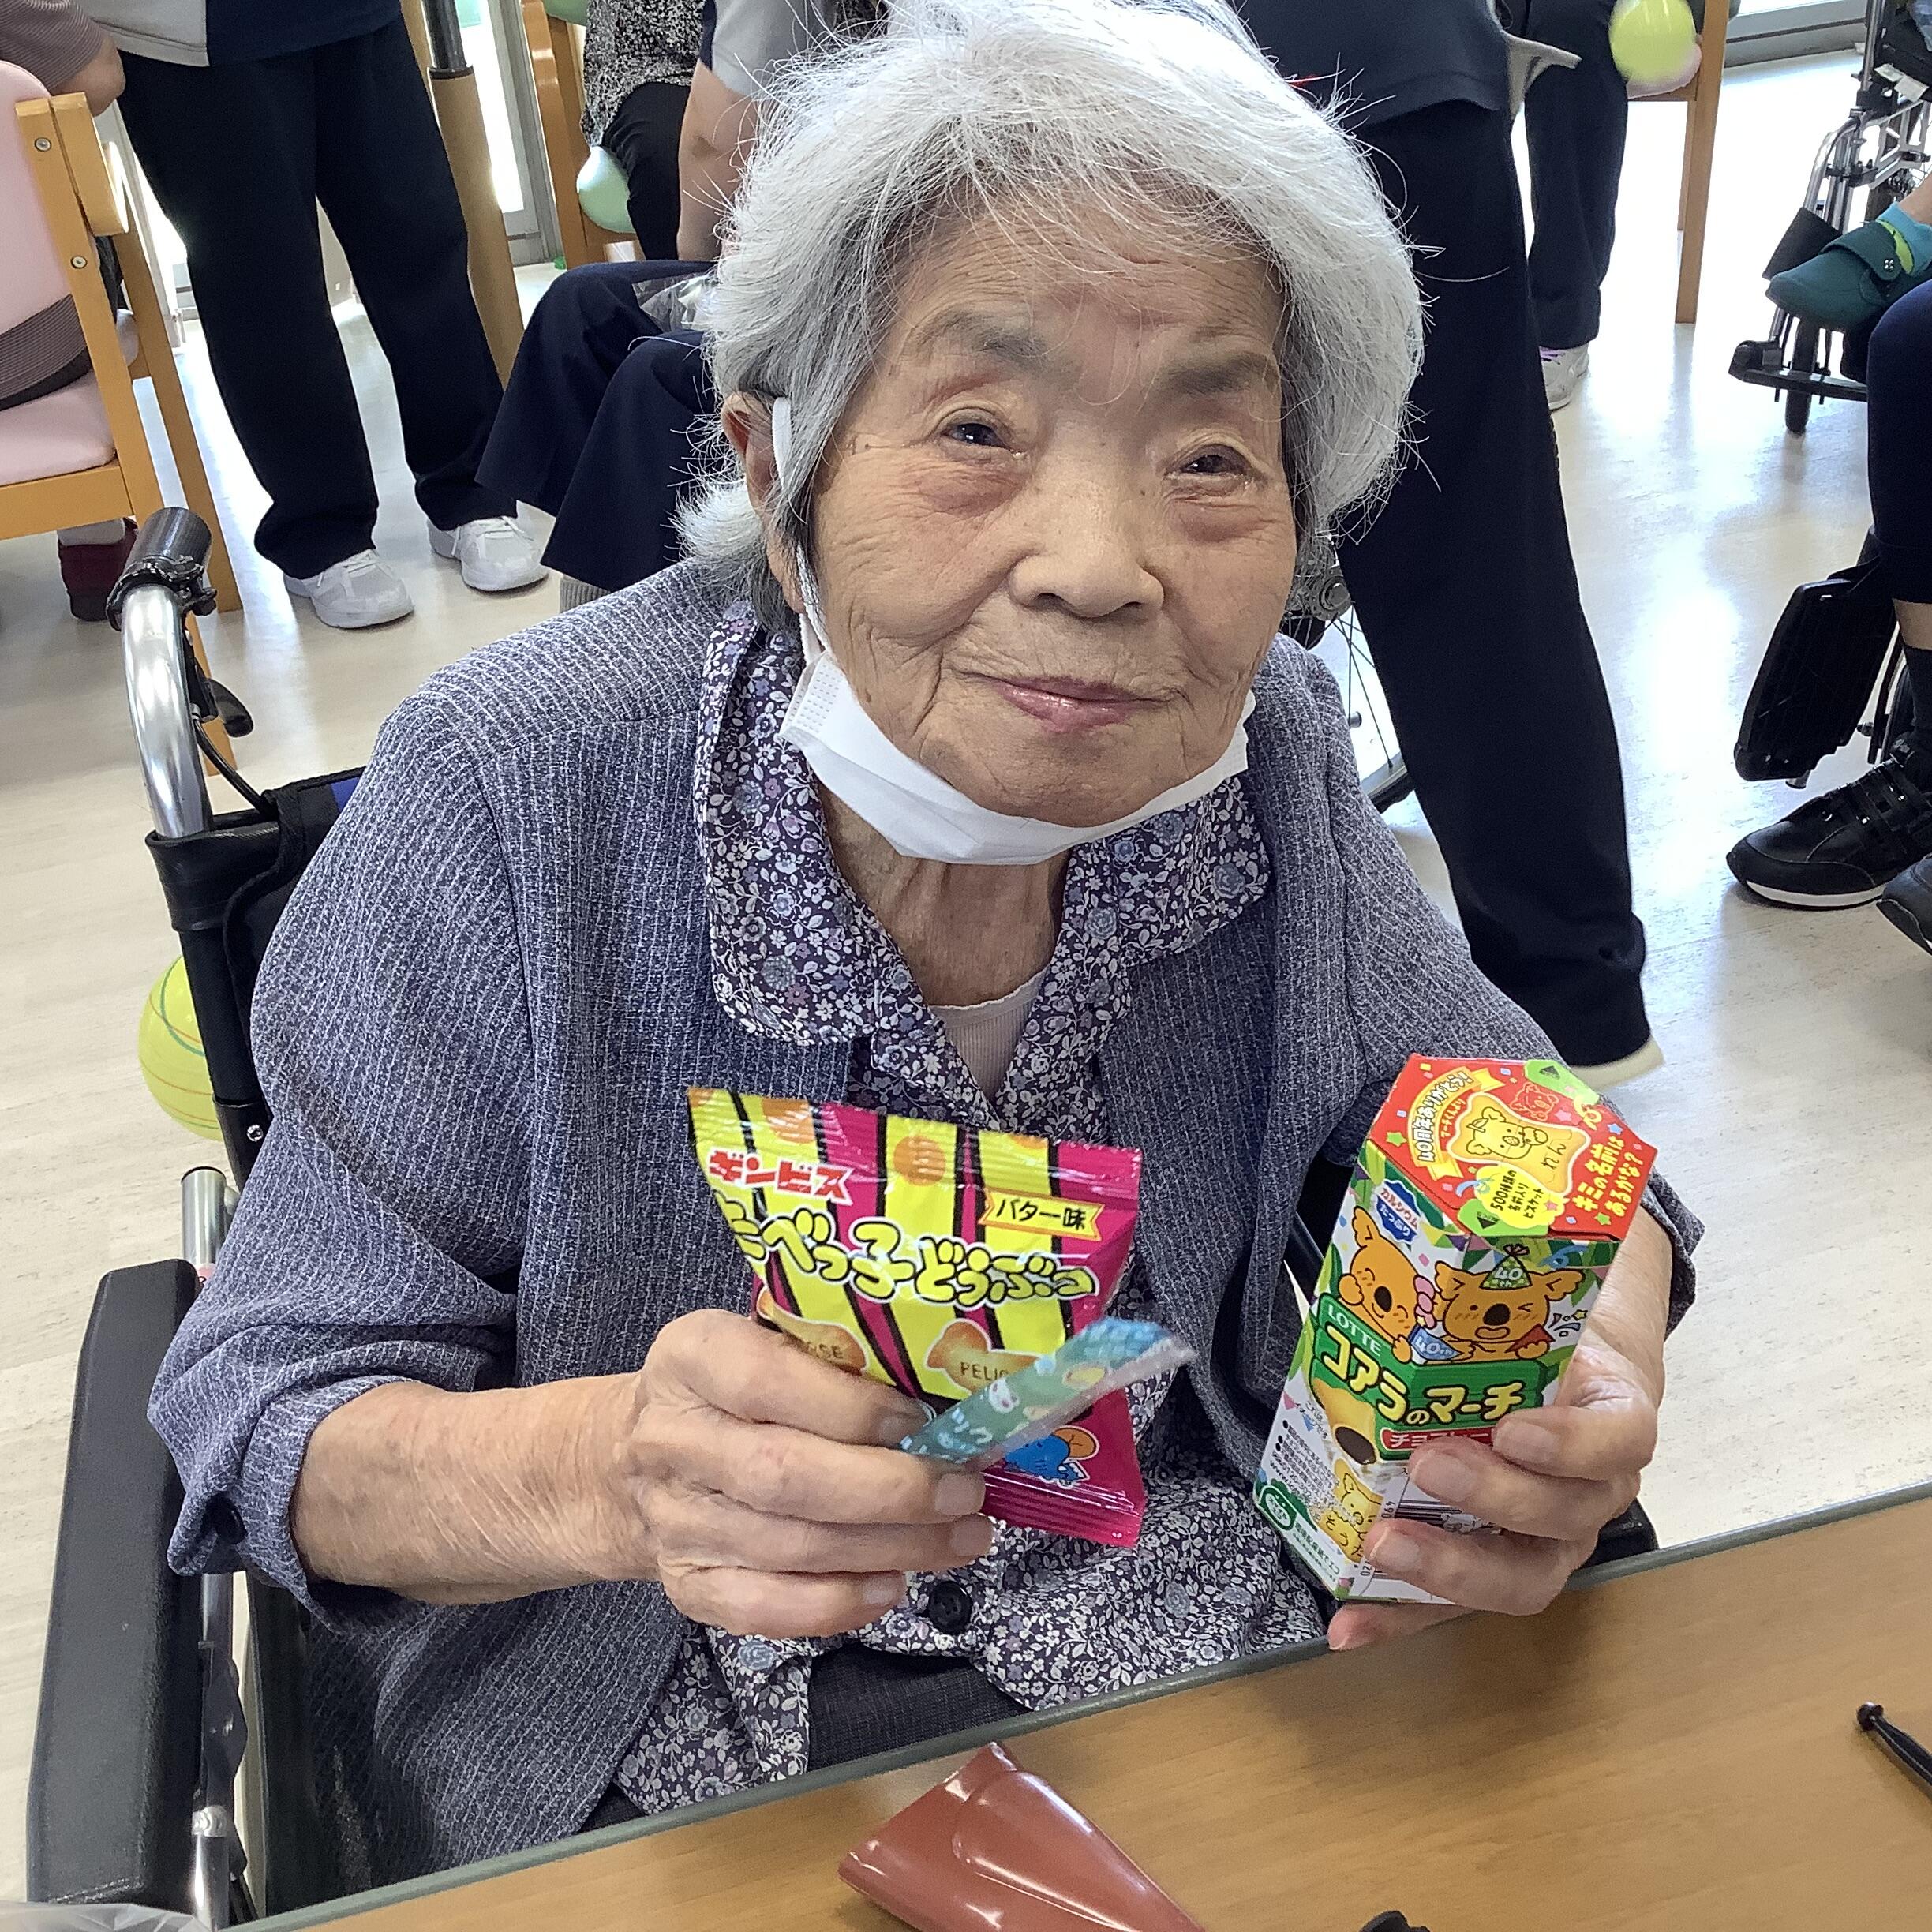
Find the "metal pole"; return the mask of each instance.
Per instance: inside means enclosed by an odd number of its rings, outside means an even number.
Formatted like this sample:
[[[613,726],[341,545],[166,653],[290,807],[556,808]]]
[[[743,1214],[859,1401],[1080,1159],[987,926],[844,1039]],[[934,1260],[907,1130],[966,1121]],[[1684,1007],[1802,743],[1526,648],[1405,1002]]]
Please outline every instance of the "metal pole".
[[[155,828],[163,837],[177,837],[207,829],[211,816],[183,672],[185,616],[175,593],[163,584],[143,584],[130,590],[121,607],[120,619],[129,710]]]
[[[193,1855],[189,1881],[194,1916],[213,1932],[223,1932],[231,1922],[232,1877],[239,1836],[234,1808],[234,1773],[245,1747],[246,1735],[234,1658],[234,1577],[223,1573],[204,1575],[199,1582],[202,1688],[197,1803],[190,1821]],[[204,1282],[217,1258],[231,1214],[231,1197],[226,1174],[205,1166],[185,1173],[182,1182],[182,1253]]]
[[[182,1250],[184,1256],[204,1279],[213,1266],[227,1230],[231,1210],[227,1177],[218,1169],[202,1166],[184,1174],[182,1182]]]
[[[431,73],[447,76],[470,72],[462,47],[460,24],[455,0],[422,0],[423,16],[429,45]]]
[[[476,77],[466,58],[454,0],[422,0],[422,14],[429,54],[428,80],[468,232],[470,274],[474,295],[500,378],[507,380],[522,335],[522,323],[507,238],[496,199]]]

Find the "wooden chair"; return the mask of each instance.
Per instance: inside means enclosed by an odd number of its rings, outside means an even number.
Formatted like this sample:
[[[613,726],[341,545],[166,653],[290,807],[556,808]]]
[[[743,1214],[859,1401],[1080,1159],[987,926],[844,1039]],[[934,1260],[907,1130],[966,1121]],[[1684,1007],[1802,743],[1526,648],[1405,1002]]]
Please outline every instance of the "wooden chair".
[[[1678,324],[1693,324],[1697,320],[1720,88],[1723,80],[1730,17],[1737,10],[1737,0],[1718,0],[1702,5],[1700,35],[1701,63],[1698,73],[1685,88],[1649,99],[1686,103],[1688,110],[1677,225],[1682,238],[1675,319]]]
[[[624,188],[621,172],[605,150],[590,148],[582,129],[585,107],[579,32],[585,21],[585,0],[522,0],[522,20],[531,62],[548,168],[567,268],[607,260],[609,248],[634,238],[623,212]]]
[[[208,571],[220,610],[237,610],[241,602],[147,256],[133,224],[131,192],[116,155],[110,167],[80,95],[51,99],[21,69],[0,66],[0,104],[13,103],[21,148],[0,159],[0,192],[18,211],[3,271],[13,289],[45,283],[36,305],[56,299],[62,282],[78,313],[92,373],[50,395],[0,414],[0,452],[13,444],[15,480],[0,484],[0,539],[130,515],[139,520],[163,507],[163,495],[133,383],[149,380],[185,496],[214,534]],[[131,312],[133,342],[125,340],[102,281],[97,236],[112,237]],[[47,460],[49,474],[17,476],[22,460]],[[45,233],[31,232],[31,199],[37,199]],[[19,159],[34,192],[28,197]]]

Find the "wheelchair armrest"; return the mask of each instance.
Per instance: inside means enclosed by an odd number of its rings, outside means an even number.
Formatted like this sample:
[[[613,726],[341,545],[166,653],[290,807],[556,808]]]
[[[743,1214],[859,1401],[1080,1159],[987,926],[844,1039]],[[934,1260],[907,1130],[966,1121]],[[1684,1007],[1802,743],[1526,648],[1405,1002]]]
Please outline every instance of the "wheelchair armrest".
[[[28,1799],[28,1896],[39,1901],[113,1900],[188,1911],[191,1817],[198,1770],[200,1701],[197,1585],[170,1571],[165,1554],[182,1497],[170,1456],[147,1421],[147,1402],[162,1357],[193,1294],[196,1276],[184,1261],[115,1271],[101,1281],[80,1354]]]
[[[1656,1529],[1640,1501],[1634,1501],[1623,1515],[1602,1527],[1594,1551],[1582,1567],[1591,1568],[1654,1552],[1661,1547]]]

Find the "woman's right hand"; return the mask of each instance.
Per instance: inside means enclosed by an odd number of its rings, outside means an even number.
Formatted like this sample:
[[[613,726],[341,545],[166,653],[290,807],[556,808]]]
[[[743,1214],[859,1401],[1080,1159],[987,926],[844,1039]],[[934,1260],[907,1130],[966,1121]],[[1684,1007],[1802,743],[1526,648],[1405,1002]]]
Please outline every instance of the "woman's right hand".
[[[991,1541],[981,1477],[891,1447],[923,1424],[921,1408],[889,1385],[831,1367],[747,1316],[706,1309],[667,1324],[627,1391],[609,1477],[617,1542],[631,1544],[637,1573],[654,1577],[684,1616],[730,1632],[780,1638],[834,1635],[871,1623],[904,1597],[908,1572],[943,1571],[984,1556]]]

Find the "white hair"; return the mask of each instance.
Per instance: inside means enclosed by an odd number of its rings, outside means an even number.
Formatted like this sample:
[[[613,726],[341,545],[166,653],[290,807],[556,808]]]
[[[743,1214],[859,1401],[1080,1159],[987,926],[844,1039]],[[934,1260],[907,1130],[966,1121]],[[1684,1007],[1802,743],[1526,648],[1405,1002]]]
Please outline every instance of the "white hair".
[[[1284,458],[1297,523],[1305,539],[1327,529],[1339,510],[1376,490],[1398,447],[1421,342],[1421,308],[1407,255],[1361,151],[1273,69],[1222,0],[889,0],[886,31],[792,65],[775,82],[728,230],[709,315],[706,351],[718,392],[791,398],[792,458],[771,508],[788,541],[803,547],[814,477],[833,433],[891,331],[902,271],[926,242],[959,220],[990,216],[1039,238],[1043,254],[1074,236],[1089,250],[1096,208],[1129,231],[1152,220],[1204,247],[1249,249],[1280,290]],[[721,450],[713,475],[687,499],[679,519],[686,543],[775,625],[786,612],[736,459]]]

